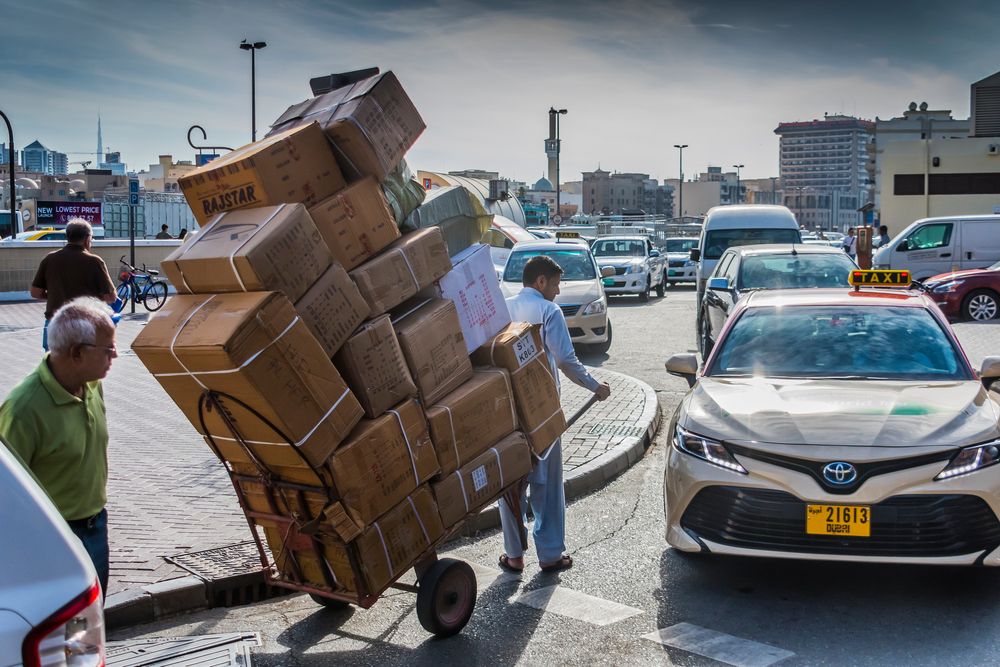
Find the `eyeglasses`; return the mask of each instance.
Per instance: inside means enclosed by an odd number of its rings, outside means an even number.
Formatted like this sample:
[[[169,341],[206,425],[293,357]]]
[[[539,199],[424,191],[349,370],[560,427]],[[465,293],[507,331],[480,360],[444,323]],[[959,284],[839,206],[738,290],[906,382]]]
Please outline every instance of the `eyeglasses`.
[[[118,353],[116,345],[107,346],[85,343],[80,344],[83,346],[93,347],[99,349],[103,349],[108,357],[116,357]]]

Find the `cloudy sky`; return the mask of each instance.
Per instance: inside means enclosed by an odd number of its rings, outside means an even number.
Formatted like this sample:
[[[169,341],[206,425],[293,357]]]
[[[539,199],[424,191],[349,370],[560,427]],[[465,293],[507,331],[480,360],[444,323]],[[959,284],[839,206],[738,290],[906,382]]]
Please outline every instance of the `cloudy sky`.
[[[162,153],[193,159],[185,137],[190,124],[204,125],[211,143],[235,147],[249,141],[250,56],[236,47],[243,37],[269,43],[257,58],[258,128],[266,128],[287,106],[309,96],[309,77],[375,65],[396,72],[429,126],[408,157],[412,167],[438,170],[481,168],[533,183],[546,169],[543,148],[549,106],[564,107],[562,177],[568,181],[593,168],[645,172],[659,178],[677,177],[677,143],[686,143],[685,172],[690,175],[711,165],[745,164],[745,178],[777,175],[777,123],[843,113],[869,118],[898,116],[912,100],[968,116],[969,84],[1000,69],[996,36],[1000,23],[994,1],[964,0],[951,3],[840,0],[833,3],[767,0],[565,2],[458,0],[327,2],[300,0],[173,0],[169,2],[102,0],[0,0],[0,108],[13,120],[17,148],[35,139],[62,152],[95,151],[97,112],[102,116],[105,148],[121,151],[131,169],[142,169]]]

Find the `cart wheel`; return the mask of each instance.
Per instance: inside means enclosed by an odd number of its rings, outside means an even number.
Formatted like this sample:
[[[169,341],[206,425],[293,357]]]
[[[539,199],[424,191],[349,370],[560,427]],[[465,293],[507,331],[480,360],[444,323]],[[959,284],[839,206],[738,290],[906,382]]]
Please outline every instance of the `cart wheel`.
[[[335,610],[342,610],[347,608],[351,605],[348,602],[311,593],[308,595],[318,604],[328,609]]]
[[[460,632],[471,617],[476,602],[477,588],[475,575],[471,567],[463,561],[449,558],[444,558],[435,562],[420,578],[416,604],[418,618],[424,629],[438,637],[448,637]]]

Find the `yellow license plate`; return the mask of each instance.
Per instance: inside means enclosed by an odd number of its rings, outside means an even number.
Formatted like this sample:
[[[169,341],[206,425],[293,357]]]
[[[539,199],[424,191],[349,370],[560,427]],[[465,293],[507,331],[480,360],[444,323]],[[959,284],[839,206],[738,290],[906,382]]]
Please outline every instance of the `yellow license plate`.
[[[871,537],[871,508],[866,506],[822,505],[808,504],[806,508],[806,534],[859,537]]]

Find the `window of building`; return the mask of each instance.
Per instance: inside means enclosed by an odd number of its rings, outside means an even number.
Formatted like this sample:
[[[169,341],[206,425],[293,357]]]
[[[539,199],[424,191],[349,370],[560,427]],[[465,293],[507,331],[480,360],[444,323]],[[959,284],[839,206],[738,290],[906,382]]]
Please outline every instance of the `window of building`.
[[[924,195],[924,174],[894,174],[894,183],[893,194],[898,196],[903,195]]]
[[[1000,194],[1000,173],[968,173],[966,174],[930,174],[929,179],[929,194],[934,195],[959,195],[982,194]]]

